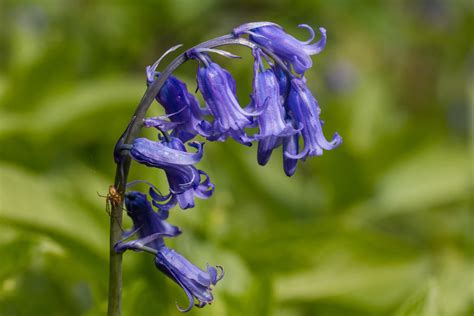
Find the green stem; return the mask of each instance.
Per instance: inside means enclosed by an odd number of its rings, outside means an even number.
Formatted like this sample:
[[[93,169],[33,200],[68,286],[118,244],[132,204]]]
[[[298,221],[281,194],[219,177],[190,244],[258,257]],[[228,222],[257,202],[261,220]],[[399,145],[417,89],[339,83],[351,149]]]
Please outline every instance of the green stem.
[[[122,203],[111,203],[112,205],[110,220],[109,284],[108,311],[108,316],[121,316],[122,269],[122,254],[114,252],[114,245],[122,239],[122,225],[123,205],[128,175],[131,163],[131,159],[129,155],[121,155],[117,165],[114,184],[116,189],[120,195]],[[143,120],[148,109],[163,85],[170,75],[182,64],[188,60],[186,51],[174,59],[162,73],[147,89],[136,109],[131,121],[124,135],[123,140],[123,144],[132,144],[139,134],[143,125]],[[231,35],[226,35],[200,44],[192,48],[211,48],[228,45],[243,45],[251,48],[259,46],[243,38],[236,38]],[[262,49],[286,70],[285,65],[272,53],[263,48]]]

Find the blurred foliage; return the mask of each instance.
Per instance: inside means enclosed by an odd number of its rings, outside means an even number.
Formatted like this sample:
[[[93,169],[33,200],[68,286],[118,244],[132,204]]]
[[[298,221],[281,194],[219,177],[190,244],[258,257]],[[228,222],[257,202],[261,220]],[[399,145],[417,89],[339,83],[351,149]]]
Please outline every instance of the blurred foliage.
[[[345,141],[342,147],[299,165],[296,175],[291,179],[284,177],[279,150],[265,169],[257,165],[255,148],[248,149],[231,142],[207,144],[201,167],[209,173],[217,188],[214,196],[190,211],[173,211],[170,222],[179,225],[185,234],[169,243],[198,265],[221,264],[226,268],[226,277],[215,289],[216,301],[202,311],[194,310],[189,315],[274,315],[278,316],[321,315],[461,316],[474,314],[472,179],[472,157],[469,148],[474,95],[473,4],[469,0],[309,1],[266,0],[222,1],[213,0],[121,1],[115,2],[45,0],[41,1],[2,0],[0,6],[0,315],[103,315],[107,307],[108,223],[104,200],[97,193],[105,194],[114,174],[112,149],[145,89],[144,69],[169,47],[182,42],[186,47],[225,33],[243,22],[265,20],[277,22],[301,39],[309,35],[296,27],[301,23],[328,28],[328,48],[314,59],[315,66],[306,76],[322,107],[326,135],[339,130]],[[124,257],[124,315],[179,315],[174,302],[185,303],[185,297],[179,288],[154,268],[152,256],[128,252]],[[241,103],[247,102],[251,83],[251,59],[247,56],[241,61],[218,60],[231,70],[238,81]],[[164,187],[164,177],[156,171],[134,165],[131,179],[144,178]],[[195,65],[191,62],[177,72],[193,90]]]

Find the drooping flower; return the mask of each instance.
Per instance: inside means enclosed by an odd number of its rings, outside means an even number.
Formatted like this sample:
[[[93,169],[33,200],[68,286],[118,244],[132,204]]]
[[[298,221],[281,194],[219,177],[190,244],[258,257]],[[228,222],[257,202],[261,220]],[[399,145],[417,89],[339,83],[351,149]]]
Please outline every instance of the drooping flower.
[[[155,99],[165,108],[166,115],[148,118],[143,121],[146,127],[156,127],[164,131],[172,130],[172,136],[180,138],[184,142],[193,138],[198,134],[197,127],[203,120],[203,116],[207,112],[199,107],[199,103],[195,96],[188,91],[186,84],[175,77],[171,75],[164,83]],[[160,76],[160,73],[155,71],[157,64],[147,67],[147,83],[150,84]]]
[[[299,133],[293,135],[282,138],[283,167],[285,174],[290,178],[296,171],[298,159],[289,158],[285,154],[286,152],[292,155],[297,155],[299,148]],[[290,89],[291,84],[291,80],[294,76],[287,72],[277,64],[272,67],[273,69],[278,81],[280,89],[280,94],[284,102],[285,114],[285,118],[288,122],[292,122],[292,124],[296,124],[296,123],[292,116],[291,110],[288,105],[288,96]]]
[[[262,114],[257,117],[257,120],[260,131],[254,138],[259,140],[257,158],[259,165],[266,165],[274,148],[278,147],[281,143],[281,138],[296,134],[299,130],[293,128],[291,122],[285,120],[285,110],[283,106],[283,99],[280,94],[280,86],[273,69],[265,69],[260,55],[263,54],[257,47],[253,52],[255,58],[254,67],[253,91],[251,96],[253,107],[257,110],[261,110]]]
[[[285,32],[282,27],[274,23],[268,22],[259,22],[255,23],[247,23],[233,29],[233,33],[236,37],[245,34],[249,34],[249,39],[254,42],[268,49],[274,53],[284,61],[291,64],[297,73],[302,74],[312,66],[312,61],[310,56],[319,53],[323,50],[326,43],[326,31],[323,27],[319,28],[322,37],[318,42],[311,44],[314,39],[315,34],[312,28],[305,24],[300,24],[299,27],[308,29],[310,33],[310,39],[306,41],[300,41]]]
[[[189,304],[184,310],[178,306],[179,311],[187,312],[195,305],[200,308],[212,302],[213,298],[211,286],[216,285],[219,280],[224,276],[223,270],[221,266],[214,267],[208,265],[206,272],[200,269],[177,252],[165,246],[163,237],[173,237],[182,232],[178,228],[167,223],[160,215],[161,211],[155,213],[145,194],[138,192],[128,192],[125,198],[125,202],[127,209],[127,213],[133,221],[134,229],[132,233],[137,233],[140,238],[130,241],[121,241],[116,244],[114,248],[116,252],[121,253],[127,250],[144,251],[155,254],[155,264],[157,268],[183,288],[189,300]],[[195,299],[198,301],[194,304]]]
[[[133,227],[131,234],[137,233],[140,239],[130,242],[123,242],[116,245],[115,249],[118,253],[134,247],[133,246],[149,236],[155,234],[161,234],[158,238],[148,242],[151,247],[155,249],[161,248],[164,244],[163,237],[174,237],[181,234],[181,230],[177,227],[170,224],[165,220],[168,218],[168,212],[163,210],[156,212],[153,210],[152,206],[148,200],[146,195],[140,192],[132,191],[125,194],[125,202],[127,214],[133,221]]]
[[[300,153],[294,154],[295,145],[291,145],[289,150],[284,153],[287,158],[294,159],[304,159],[308,156],[319,156],[323,154],[323,150],[330,150],[335,148],[342,143],[342,137],[336,132],[331,141],[327,141],[322,130],[322,123],[320,119],[320,109],[316,100],[307,86],[304,79],[296,78],[291,79],[291,85],[287,103],[288,108],[290,109],[295,121],[303,126],[301,133],[304,143],[304,148]]]
[[[200,125],[201,128],[200,133],[205,136],[208,140],[215,141],[223,141],[229,137],[231,137],[242,144],[249,145],[252,140],[245,132],[245,128],[250,127],[253,122],[253,116],[259,115],[259,112],[250,112],[240,107],[236,94],[236,84],[234,79],[230,73],[212,61],[208,55],[197,51],[190,51],[188,55],[201,61],[199,67],[197,74],[197,79],[198,87],[203,97],[210,112],[214,116],[214,120],[211,124],[205,121]]]
[[[132,158],[141,163],[151,167],[159,168],[165,171],[170,188],[170,193],[164,196],[150,188],[150,193],[153,199],[153,204],[160,209],[167,210],[178,203],[181,208],[185,209],[194,207],[194,196],[205,200],[213,194],[214,187],[206,173],[194,167],[194,164],[200,161],[203,153],[202,144],[193,141],[189,145],[197,149],[197,153],[191,153],[187,152],[183,142],[178,138],[170,136],[169,140],[163,139],[157,142],[149,140],[145,138],[137,138],[132,145],[130,151]],[[201,175],[205,178],[201,182]]]
[[[218,266],[216,267],[220,270],[220,274],[215,267],[208,265],[207,268],[207,272],[202,270],[190,262],[180,254],[173,250],[166,247],[162,247],[158,251],[155,258],[155,263],[158,269],[168,276],[183,288],[189,300],[189,304],[186,309],[181,309],[178,305],[178,309],[183,312],[189,311],[194,305],[201,308],[213,301],[211,286],[216,285],[218,281],[222,279],[224,275],[222,267]],[[195,298],[198,302],[196,305],[194,302]]]

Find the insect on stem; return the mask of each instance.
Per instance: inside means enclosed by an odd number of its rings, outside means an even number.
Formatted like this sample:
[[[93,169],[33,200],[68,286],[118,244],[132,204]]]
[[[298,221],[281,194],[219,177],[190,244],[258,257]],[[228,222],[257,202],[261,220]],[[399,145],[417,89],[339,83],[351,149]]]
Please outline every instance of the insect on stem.
[[[106,198],[106,211],[110,217],[111,213],[111,208],[119,206],[122,202],[122,198],[118,191],[114,185],[110,185],[109,187],[108,194],[104,196],[98,193],[98,196],[101,197]]]

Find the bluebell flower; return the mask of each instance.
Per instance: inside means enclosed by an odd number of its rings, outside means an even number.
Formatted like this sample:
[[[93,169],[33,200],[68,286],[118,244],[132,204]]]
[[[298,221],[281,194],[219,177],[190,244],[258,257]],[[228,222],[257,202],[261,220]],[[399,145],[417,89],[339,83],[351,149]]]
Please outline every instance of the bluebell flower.
[[[256,139],[260,139],[269,136],[285,136],[297,133],[296,132],[291,125],[291,124],[285,121],[285,111],[283,107],[283,99],[281,96],[280,85],[273,69],[265,69],[262,61],[260,55],[263,54],[259,49],[255,49],[254,52],[255,59],[254,68],[253,91],[251,96],[252,102],[254,108],[262,111],[262,114],[257,117],[257,120],[260,131],[258,135],[256,135]]]
[[[213,296],[211,290],[211,286],[216,285],[218,281],[222,279],[224,275],[222,267],[218,266],[216,267],[220,270],[220,274],[215,267],[208,265],[205,272],[190,262],[180,254],[173,250],[166,247],[162,247],[158,251],[155,258],[155,263],[158,269],[167,275],[184,289],[189,301],[187,308],[183,309],[178,306],[178,309],[183,312],[189,311],[194,305],[201,308],[213,301]],[[193,303],[196,298],[197,304]]]
[[[166,246],[163,237],[174,237],[181,233],[180,229],[171,225],[165,221],[167,214],[160,211],[155,213],[145,194],[138,192],[128,192],[125,197],[125,202],[128,214],[132,220],[135,230],[130,235],[137,233],[140,238],[130,241],[121,241],[116,244],[114,248],[116,252],[121,253],[127,250],[144,251],[155,254],[155,263],[157,268],[183,288],[189,300],[189,304],[184,310],[178,306],[179,311],[185,312],[189,311],[193,306],[202,307],[212,302],[213,298],[211,286],[216,285],[219,280],[224,276],[223,270],[221,266],[214,267],[208,265],[205,272],[190,262],[180,254]]]
[[[319,53],[324,49],[326,42],[326,31],[323,27],[319,28],[322,36],[318,42],[311,44],[314,39],[315,34],[312,28],[304,23],[298,26],[308,29],[310,33],[310,38],[306,41],[300,41],[285,32],[281,26],[270,22],[258,22],[254,23],[247,23],[233,29],[233,33],[236,37],[245,34],[249,34],[249,39],[254,42],[270,50],[285,62],[291,64],[297,73],[302,74],[312,66],[312,61],[310,56]]]
[[[153,204],[160,209],[167,210],[178,203],[181,208],[185,209],[194,207],[194,196],[205,200],[213,194],[214,187],[206,173],[194,167],[194,164],[200,161],[203,153],[202,144],[193,141],[189,145],[197,149],[196,153],[187,152],[183,142],[178,138],[172,136],[169,140],[163,139],[159,141],[152,141],[145,138],[137,138],[133,143],[130,150],[131,157],[140,163],[153,167],[159,168],[165,171],[170,188],[170,193],[167,195],[162,195],[150,188],[150,193],[153,199]],[[204,177],[203,181],[200,177]]]
[[[131,242],[124,242],[118,243],[115,247],[115,251],[120,252],[134,248],[134,245],[142,243],[144,239],[154,234],[160,234],[160,236],[154,235],[158,238],[148,242],[149,246],[155,249],[158,249],[164,246],[163,237],[174,237],[181,234],[181,229],[166,222],[169,213],[164,210],[154,211],[146,195],[140,192],[132,191],[125,194],[125,203],[127,214],[133,221],[133,228],[127,235],[138,234],[139,239]]]
[[[257,47],[253,52],[255,58],[254,67],[253,91],[251,96],[253,107],[257,110],[261,110],[262,114],[257,117],[257,120],[260,131],[255,137],[259,141],[257,155],[257,160],[260,165],[265,165],[268,161],[273,150],[281,144],[281,138],[296,134],[300,130],[293,128],[291,122],[285,120],[286,114],[283,105],[283,99],[280,94],[280,86],[273,69],[265,69],[261,58],[262,52]]]
[[[253,126],[253,116],[258,116],[261,112],[248,111],[240,107],[236,94],[236,84],[234,79],[230,73],[212,61],[208,55],[198,52],[190,51],[188,56],[201,60],[197,74],[197,79],[198,87],[214,120],[212,124],[205,121],[200,125],[201,128],[200,133],[205,136],[208,140],[215,141],[223,141],[229,137],[231,137],[242,144],[249,145],[252,140],[245,132],[245,128]]]
[[[304,148],[300,153],[296,154],[294,152],[295,145],[289,146],[290,149],[284,153],[287,158],[294,159],[304,159],[308,156],[319,156],[323,154],[323,150],[330,150],[335,148],[342,143],[342,137],[336,132],[331,141],[327,141],[322,130],[322,122],[320,119],[320,109],[316,100],[307,86],[304,79],[296,78],[292,78],[289,95],[287,101],[287,105],[290,110],[293,117],[297,124],[301,124],[303,128],[300,132],[304,142]]]
[[[283,149],[282,147],[283,159],[283,168],[286,175],[290,178],[296,171],[298,159],[289,158],[285,154],[286,152],[292,155],[297,155],[299,148],[299,133],[289,136],[282,138]],[[291,84],[291,80],[294,76],[284,70],[277,64],[271,67],[273,69],[278,81],[280,89],[280,94],[284,101],[285,115],[286,113],[285,119],[293,124],[297,124],[291,115],[291,111],[288,106],[288,96],[290,89]]]
[[[164,131],[172,130],[172,136],[180,138],[184,142],[193,138],[198,134],[197,127],[203,120],[203,115],[208,114],[204,109],[200,108],[199,103],[195,96],[190,93],[187,89],[186,84],[175,77],[171,75],[163,85],[155,99],[165,108],[166,115],[149,118],[144,119],[145,126],[150,127],[156,127]],[[155,77],[159,77],[160,73],[155,71],[157,63],[155,65],[147,67],[147,82],[149,86],[155,79]]]

